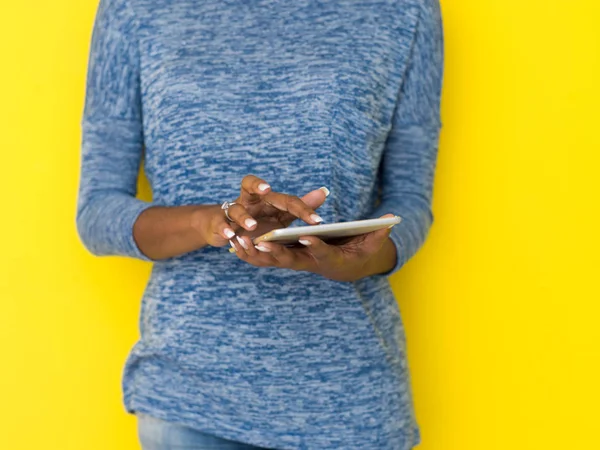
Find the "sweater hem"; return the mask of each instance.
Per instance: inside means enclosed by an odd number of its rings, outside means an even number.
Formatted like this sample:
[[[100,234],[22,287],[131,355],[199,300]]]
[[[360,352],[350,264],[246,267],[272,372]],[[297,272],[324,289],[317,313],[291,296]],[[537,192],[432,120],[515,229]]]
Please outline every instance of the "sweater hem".
[[[165,408],[149,406],[152,405],[160,405],[163,401],[156,398],[152,398],[147,396],[141,397],[135,394],[125,395],[125,406],[127,413],[134,415],[138,413],[146,414],[157,419],[163,420],[173,424],[183,426],[221,438],[261,447],[272,450],[298,450],[304,447],[296,446],[281,446],[280,440],[273,436],[266,435],[262,429],[261,434],[261,438],[250,437],[248,432],[243,432],[245,430],[220,427],[214,422],[212,422],[206,417],[196,414],[194,418],[187,417],[181,414],[175,414],[168,412]]]
[[[231,440],[260,447],[266,450],[304,450],[315,448],[304,442],[293,444],[282,443],[280,437],[269,433],[265,428],[258,431],[251,429],[247,430],[219,424],[202,415],[195,413],[193,418],[182,414],[169,412],[169,408],[161,407],[166,400],[155,397],[144,396],[134,393],[124,394],[124,404],[127,413],[134,415],[139,413],[180,426],[187,427],[200,432],[210,434],[219,438]],[[413,426],[408,435],[412,437],[411,442],[405,442],[405,445],[393,450],[411,450],[421,443],[420,430],[417,424],[413,422]],[[319,447],[319,450],[340,450],[344,448],[332,443],[332,447]],[[361,450],[384,450],[380,447],[361,447]],[[393,449],[391,446],[386,448]]]

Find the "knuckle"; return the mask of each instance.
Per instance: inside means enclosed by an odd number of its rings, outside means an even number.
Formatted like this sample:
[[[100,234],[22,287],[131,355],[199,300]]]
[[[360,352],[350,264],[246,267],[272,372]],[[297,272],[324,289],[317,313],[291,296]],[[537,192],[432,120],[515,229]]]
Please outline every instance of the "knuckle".
[[[245,210],[243,206],[239,204],[236,204],[229,208],[229,216],[233,218],[234,219],[236,219],[240,217],[244,214]]]

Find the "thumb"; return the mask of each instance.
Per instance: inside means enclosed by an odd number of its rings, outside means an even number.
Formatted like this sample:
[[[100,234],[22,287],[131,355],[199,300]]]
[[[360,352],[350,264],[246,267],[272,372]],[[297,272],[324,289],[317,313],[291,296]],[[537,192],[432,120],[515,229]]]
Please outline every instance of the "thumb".
[[[391,227],[387,227],[382,229],[371,232],[367,234],[367,240],[371,242],[375,247],[379,248],[385,241],[389,236],[391,232]],[[394,214],[387,213],[379,218],[389,218],[394,217]]]
[[[312,191],[308,193],[301,198],[302,201],[311,208],[315,210],[321,206],[325,201],[329,194],[329,190],[325,187],[320,188]]]

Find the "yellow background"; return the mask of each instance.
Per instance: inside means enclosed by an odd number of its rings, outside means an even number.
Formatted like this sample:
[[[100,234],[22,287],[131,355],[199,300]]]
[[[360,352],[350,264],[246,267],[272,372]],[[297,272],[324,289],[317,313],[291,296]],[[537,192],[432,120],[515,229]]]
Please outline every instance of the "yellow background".
[[[425,247],[393,280],[407,329],[411,369],[424,450],[600,449],[599,420],[600,268],[599,228],[600,80],[600,8],[596,0],[443,0],[446,52],[442,137],[434,199],[435,223]],[[0,223],[0,449],[102,450],[138,449],[134,418],[125,414],[121,404],[120,378],[125,356],[136,338],[139,301],[150,267],[147,263],[117,258],[94,258],[84,251],[76,235],[74,217],[79,165],[80,120],[90,33],[96,6],[96,0],[2,1],[0,8],[0,149],[0,184],[2,216]]]

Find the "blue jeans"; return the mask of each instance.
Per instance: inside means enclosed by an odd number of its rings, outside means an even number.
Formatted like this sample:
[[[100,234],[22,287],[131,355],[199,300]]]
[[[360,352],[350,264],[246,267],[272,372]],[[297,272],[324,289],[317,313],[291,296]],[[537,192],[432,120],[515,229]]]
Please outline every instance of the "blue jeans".
[[[183,426],[164,421],[138,412],[137,417],[139,439],[143,450],[258,450],[264,450],[264,448],[221,438],[208,434]]]

